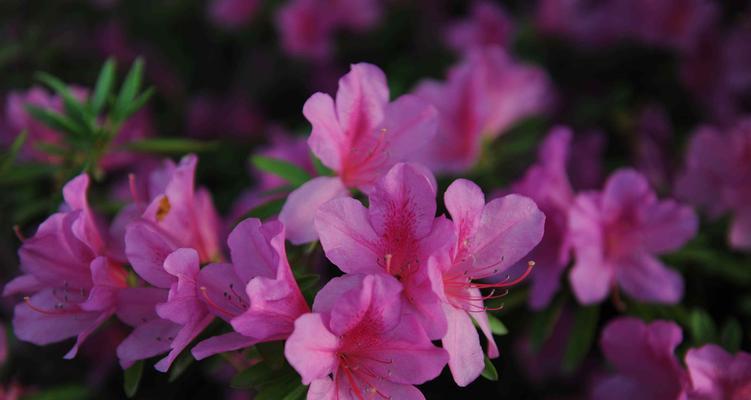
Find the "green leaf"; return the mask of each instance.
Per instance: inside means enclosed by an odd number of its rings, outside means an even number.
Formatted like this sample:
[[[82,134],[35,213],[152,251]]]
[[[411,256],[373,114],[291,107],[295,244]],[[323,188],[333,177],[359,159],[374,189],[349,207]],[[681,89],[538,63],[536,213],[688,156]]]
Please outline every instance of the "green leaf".
[[[82,128],[66,116],[51,110],[39,107],[29,104],[28,103],[25,107],[28,113],[35,119],[41,122],[51,128],[60,132],[68,133],[75,136],[83,136],[85,133]]]
[[[230,383],[230,387],[237,389],[250,389],[255,388],[273,379],[274,372],[266,363],[261,362],[246,369],[236,374],[232,379]]]
[[[124,120],[140,88],[143,75],[144,63],[140,57],[135,60],[122,85],[114,106],[113,113],[113,118],[116,122],[120,122]]]
[[[284,341],[274,341],[272,342],[257,343],[256,347],[264,361],[271,369],[278,369],[284,366],[285,359],[284,356]]]
[[[216,149],[218,144],[217,142],[211,142],[188,139],[176,138],[152,138],[148,139],[143,139],[127,143],[123,147],[131,151],[150,153],[169,154],[181,155],[189,153],[204,152]]]
[[[495,335],[502,336],[508,334],[508,329],[503,322],[491,314],[487,314],[488,319],[491,331]]]
[[[70,150],[57,144],[45,142],[38,142],[34,144],[34,148],[44,152],[48,154],[53,155],[63,156],[69,153]]]
[[[142,377],[144,360],[140,360],[130,367],[124,371],[124,389],[125,393],[128,398],[132,398],[137,392]]]
[[[89,134],[93,133],[93,119],[84,105],[79,100],[75,98],[66,84],[57,78],[47,73],[40,72],[36,74],[38,80],[44,83],[55,91],[63,100],[64,107],[66,114],[72,118],[75,122]]]
[[[553,329],[560,316],[563,304],[563,298],[560,298],[547,308],[541,312],[534,314],[532,319],[531,334],[531,343],[533,353],[538,353],[553,331]]]
[[[89,99],[89,106],[92,114],[95,116],[99,115],[103,109],[111,93],[115,83],[116,65],[114,59],[109,58],[105,63],[101,69],[94,90],[93,94]]]
[[[238,222],[248,218],[254,218],[265,219],[277,215],[280,211],[286,200],[287,199],[282,198],[269,201],[252,209],[245,214],[240,218]]]
[[[323,164],[319,158],[315,156],[312,152],[309,152],[312,162],[317,174],[320,176],[331,176],[335,175],[333,171],[324,165]]]
[[[742,340],[743,334],[741,326],[737,319],[732,318],[725,323],[720,336],[720,342],[727,351],[731,353],[736,353],[740,348]]]
[[[278,159],[262,156],[251,156],[251,163],[257,168],[261,170],[278,176],[286,180],[295,186],[299,186],[310,180],[311,176],[303,169],[289,162]]]
[[[170,369],[169,383],[173,382],[179,378],[189,367],[195,360],[192,355],[189,351],[183,351],[174,362]]]
[[[300,386],[300,377],[293,371],[287,369],[282,372],[277,373],[273,379],[263,384],[254,398],[254,400],[278,400],[284,398],[293,392],[297,386]]]
[[[695,309],[691,314],[689,318],[689,329],[692,335],[694,344],[696,347],[706,343],[715,342],[716,334],[716,328],[713,320],[706,311],[699,309]]]
[[[302,385],[303,384],[298,384],[295,388],[282,398],[282,400],[301,400],[305,398],[307,393],[307,387]]]
[[[484,355],[484,360],[485,366],[481,374],[485,378],[492,381],[496,381],[499,379],[499,375],[495,367],[492,362],[487,355]]]
[[[129,106],[125,109],[120,119],[125,120],[135,113],[144,106],[146,102],[148,102],[154,94],[156,90],[152,87],[150,87],[142,93],[135,99],[131,102]]]
[[[18,153],[25,142],[28,136],[28,131],[24,130],[15,138],[8,150],[4,156],[2,162],[0,166],[0,171],[4,171],[8,169],[15,161],[17,157]]]
[[[41,391],[26,395],[20,398],[23,400],[82,400],[92,398],[88,388],[76,385],[66,385],[53,388],[40,390]]]
[[[589,352],[596,336],[598,319],[599,319],[599,305],[583,307],[577,309],[574,321],[574,325],[566,347],[562,363],[562,368],[565,373],[572,373],[577,370]]]

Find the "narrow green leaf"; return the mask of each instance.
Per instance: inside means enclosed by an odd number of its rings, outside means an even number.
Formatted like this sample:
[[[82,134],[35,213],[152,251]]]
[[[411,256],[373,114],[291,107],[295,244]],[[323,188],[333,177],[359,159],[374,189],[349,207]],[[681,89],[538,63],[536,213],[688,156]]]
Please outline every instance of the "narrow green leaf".
[[[251,163],[257,168],[261,170],[278,176],[290,182],[292,185],[299,186],[310,180],[311,176],[303,169],[289,162],[283,160],[262,156],[251,156]]]
[[[307,393],[307,387],[300,384],[299,383],[296,387],[280,400],[300,400],[304,399]]]
[[[170,369],[169,382],[173,382],[179,378],[189,367],[195,360],[192,355],[189,351],[183,351],[174,362]]]
[[[59,145],[51,143],[45,142],[38,142],[34,144],[34,148],[44,152],[51,155],[55,155],[62,156],[68,153],[69,151],[68,149]]]
[[[0,167],[0,171],[4,171],[8,169],[14,163],[21,148],[25,142],[28,136],[28,131],[24,130],[16,137],[9,148],[7,152],[4,156]]]
[[[76,385],[66,385],[42,390],[38,392],[32,392],[32,394],[25,395],[21,398],[24,400],[84,400],[92,397],[88,388]]]
[[[113,118],[116,122],[120,122],[124,120],[127,113],[140,88],[143,74],[144,64],[143,60],[139,57],[133,64],[126,77],[122,85],[119,93],[117,97],[113,111]]]
[[[334,174],[332,170],[324,165],[323,164],[319,158],[315,156],[311,151],[310,153],[310,157],[317,174],[320,176],[333,176]]]
[[[502,336],[508,334],[508,329],[503,322],[491,314],[487,314],[488,319],[491,331],[495,335]]]
[[[82,128],[75,123],[66,116],[51,110],[27,104],[25,108],[32,117],[53,129],[64,133],[68,133],[74,136],[83,136],[85,133]]]
[[[125,120],[135,113],[144,106],[146,102],[148,102],[155,93],[155,89],[152,87],[150,87],[142,93],[130,103],[130,105],[124,110],[122,115],[120,116],[121,120]]]
[[[276,374],[274,378],[261,386],[259,391],[254,398],[254,400],[278,400],[283,398],[290,394],[299,383],[300,377],[295,373],[289,370],[285,370],[284,372]]]
[[[737,319],[732,318],[728,320],[725,324],[722,330],[721,335],[720,342],[727,351],[731,353],[736,353],[740,348],[742,340],[743,334],[741,326]]]
[[[66,84],[57,78],[49,74],[42,72],[36,74],[38,80],[44,83],[55,91],[63,100],[64,107],[67,114],[79,125],[86,130],[86,133],[93,133],[93,119],[84,105],[77,99],[74,96]]]
[[[485,378],[492,381],[496,381],[499,379],[499,375],[495,367],[492,362],[487,355],[484,355],[484,360],[485,366],[481,374]]]
[[[572,373],[577,370],[589,352],[596,336],[598,319],[599,319],[599,305],[584,307],[579,308],[576,312],[573,329],[566,347],[562,364],[562,368],[565,373]]]
[[[713,320],[706,311],[699,309],[695,309],[691,314],[689,318],[689,329],[692,335],[695,347],[711,342],[715,342],[716,334],[717,330]]]
[[[232,379],[230,383],[230,387],[237,389],[250,389],[258,387],[272,379],[273,379],[273,371],[266,363],[261,362],[246,369],[236,374]]]
[[[553,329],[560,316],[563,304],[563,298],[560,298],[547,308],[541,312],[537,313],[532,317],[531,336],[531,343],[533,352],[538,353],[553,331]]]
[[[176,138],[152,138],[148,139],[143,139],[127,143],[123,147],[131,151],[150,153],[169,154],[179,155],[198,152],[204,152],[216,149],[219,143],[215,142],[211,142],[188,139]]]
[[[245,214],[240,218],[238,222],[248,218],[254,218],[265,219],[277,215],[280,211],[286,200],[287,199],[282,198],[269,201],[252,209]]]
[[[124,389],[125,393],[128,398],[132,398],[137,392],[139,387],[143,372],[143,366],[144,362],[142,360],[137,362],[133,365],[124,371]]]
[[[95,86],[93,95],[89,99],[89,106],[92,114],[95,116],[99,115],[103,109],[111,93],[115,83],[116,65],[114,59],[109,58],[105,63],[101,69]]]

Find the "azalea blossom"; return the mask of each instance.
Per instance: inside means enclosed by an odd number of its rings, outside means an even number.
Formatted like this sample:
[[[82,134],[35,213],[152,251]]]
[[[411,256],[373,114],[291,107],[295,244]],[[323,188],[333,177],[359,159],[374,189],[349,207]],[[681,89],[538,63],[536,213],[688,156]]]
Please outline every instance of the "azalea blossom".
[[[546,74],[539,68],[517,63],[501,47],[488,46],[480,49],[476,48],[468,53],[462,63],[450,70],[446,81],[423,81],[414,91],[415,95],[434,105],[439,112],[438,133],[418,160],[435,171],[446,171],[453,172],[465,170],[475,164],[479,157],[483,138],[496,138],[521,119],[545,111],[552,101],[551,86]]]
[[[622,317],[608,323],[602,332],[600,340],[600,346],[607,360],[614,368],[616,373],[604,379],[595,385],[591,397],[596,400],[603,399],[613,400],[638,398],[647,400],[674,399],[682,398],[690,383],[687,375],[680,365],[674,353],[682,338],[681,328],[673,322],[661,321],[646,323],[634,317]]]
[[[379,68],[372,64],[352,64],[350,72],[340,79],[336,100],[327,94],[317,93],[306,101],[302,111],[313,127],[308,143],[312,151],[325,165],[336,173],[335,177],[316,177],[290,194],[278,217],[286,226],[291,243],[299,244],[315,240],[317,236],[312,224],[315,213],[320,205],[331,199],[346,196],[349,188],[357,188],[368,194],[376,182],[397,162],[413,160],[435,133],[436,125],[436,112],[433,107],[410,95],[402,96],[391,102],[385,76]]]
[[[688,394],[688,398],[692,400],[718,400],[722,399],[739,400],[751,398],[751,354],[744,352],[739,352],[733,356],[719,346],[714,344],[708,344],[700,348],[687,350],[685,361],[691,381],[692,387]]]
[[[260,0],[212,0],[208,10],[211,21],[216,25],[228,29],[236,29],[241,27],[249,21],[256,13],[261,5]]]
[[[630,169],[620,169],[610,176],[601,192],[581,192],[576,198],[569,212],[569,232],[576,260],[569,276],[573,291],[581,304],[592,304],[602,301],[617,284],[627,294],[642,301],[676,304],[683,296],[683,281],[680,274],[662,264],[657,255],[678,249],[696,234],[699,222],[692,209],[673,200],[658,200],[644,176]]]
[[[199,360],[217,353],[244,348],[260,342],[286,339],[293,332],[295,318],[310,311],[293,276],[285,251],[285,233],[283,225],[276,220],[263,224],[257,219],[247,219],[239,224],[228,237],[232,264],[211,264],[201,269],[197,276],[197,297],[204,302],[211,313],[231,323],[235,331],[201,341],[191,352]]]
[[[123,266],[124,256],[112,248],[109,235],[89,206],[87,195],[89,176],[82,174],[68,182],[63,189],[64,203],[59,212],[52,215],[43,222],[32,237],[24,240],[19,252],[23,274],[5,285],[3,296],[21,293],[33,294],[15,307],[13,320],[14,332],[19,339],[41,345],[58,342],[76,336],[76,343],[64,358],[74,358],[79,347],[94,330],[116,312],[116,298],[118,291],[126,286],[126,272]]]
[[[398,399],[424,399],[423,395],[413,385],[423,383],[436,377],[444,367],[448,358],[444,350],[433,346],[420,324],[412,315],[401,313],[401,286],[395,278],[383,274],[375,275],[350,274],[332,280],[317,294],[313,307],[313,313],[305,314],[296,320],[294,331],[285,344],[285,355],[290,364],[301,374],[303,384],[310,384],[307,399],[356,399],[375,398]]]
[[[447,248],[453,244],[453,227],[445,217],[436,217],[436,184],[432,175],[425,168],[415,164],[400,164],[394,166],[374,187],[369,197],[369,208],[364,207],[359,201],[351,198],[342,198],[331,200],[320,207],[315,218],[315,226],[325,253],[328,259],[346,273],[381,274],[394,276],[403,286],[402,296],[404,312],[416,315],[431,339],[440,339],[445,335],[446,325],[440,300],[433,290],[427,272],[428,258],[442,248]]]
[[[448,325],[447,333],[442,339],[443,346],[449,354],[449,366],[456,383],[464,387],[479,376],[485,366],[478,333],[472,321],[477,323],[488,340],[488,357],[493,358],[499,355],[485,311],[484,300],[503,296],[494,291],[516,284],[525,277],[526,273],[514,280],[494,283],[481,283],[473,281],[494,276],[504,272],[532,250],[540,241],[543,235],[545,216],[529,198],[516,195],[509,195],[486,203],[481,189],[470,181],[459,179],[451,184],[444,195],[445,204],[452,218],[455,235],[455,242],[447,257],[439,254],[430,259],[430,272],[435,291],[439,293]],[[489,295],[483,295],[480,289],[494,289]],[[535,262],[529,262],[530,268]]]
[[[512,38],[514,25],[507,13],[500,6],[485,0],[479,0],[472,3],[469,16],[464,20],[456,21],[451,23],[446,33],[446,43],[457,51],[462,52],[475,48],[493,45],[507,47]]]
[[[676,181],[676,192],[678,196],[695,205],[705,208],[710,217],[716,218],[723,214],[730,213],[732,217],[728,239],[732,247],[747,251],[751,249],[751,118],[740,121],[725,133],[714,127],[705,126],[698,129],[691,139],[686,155],[685,170]]]

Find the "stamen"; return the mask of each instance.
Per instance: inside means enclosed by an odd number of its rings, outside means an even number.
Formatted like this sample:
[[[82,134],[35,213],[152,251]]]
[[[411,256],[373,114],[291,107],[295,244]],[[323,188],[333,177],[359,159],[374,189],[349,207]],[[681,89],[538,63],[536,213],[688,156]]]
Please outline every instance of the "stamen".
[[[389,274],[391,274],[391,268],[392,254],[387,254],[384,256],[386,267],[386,272]]]
[[[212,307],[231,318],[235,317],[236,315],[215,303],[208,295],[207,293],[207,289],[205,286],[201,286],[199,289],[204,297],[206,302]]]
[[[134,174],[130,173],[128,176],[130,193],[134,202],[140,205],[141,201],[136,188],[136,178]]]
[[[29,296],[25,296],[24,301],[31,309],[37,312],[42,314],[55,316],[58,315],[66,315],[74,313],[74,310],[65,309],[63,304],[59,303],[55,305],[56,310],[49,310],[43,309],[32,304]]]
[[[471,287],[480,288],[497,288],[508,287],[513,286],[521,282],[530,274],[532,270],[535,265],[535,261],[529,261],[527,268],[524,273],[517,278],[509,282],[510,277],[507,277],[504,281],[496,283],[485,284],[475,283],[470,284]]]
[[[14,225],[13,228],[15,234],[18,239],[22,242],[23,242],[27,239],[23,233],[21,231],[19,225]]]

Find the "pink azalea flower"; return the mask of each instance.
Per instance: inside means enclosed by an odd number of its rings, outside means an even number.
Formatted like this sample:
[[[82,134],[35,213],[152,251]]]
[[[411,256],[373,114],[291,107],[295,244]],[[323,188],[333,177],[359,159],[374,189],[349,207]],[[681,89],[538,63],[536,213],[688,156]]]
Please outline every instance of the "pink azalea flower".
[[[656,256],[679,248],[697,233],[698,220],[693,210],[672,200],[659,201],[644,177],[635,171],[628,169],[623,169],[612,173],[601,192],[584,192],[578,195],[569,213],[569,231],[575,254],[576,262],[570,273],[570,279],[573,291],[581,304],[592,304],[602,301],[617,283],[629,295],[638,300],[673,304],[679,301],[683,294],[683,281],[679,273],[663,265]]]
[[[261,4],[259,0],[213,0],[209,6],[209,15],[213,23],[218,26],[228,29],[237,29],[248,23],[256,13]]]
[[[469,18],[452,23],[446,33],[446,43],[458,52],[463,52],[475,48],[493,45],[507,47],[512,37],[514,28],[513,23],[507,14],[500,6],[485,0],[479,0],[472,3]]]
[[[729,241],[732,247],[748,251],[751,249],[751,118],[737,122],[729,131],[724,133],[713,127],[707,126],[699,128],[692,138],[687,151],[685,172],[676,180],[676,191],[678,196],[698,206],[704,207],[711,217],[718,217],[722,214],[729,213],[733,215],[729,234]]]
[[[539,245],[530,253],[529,258],[535,261],[535,268],[531,275],[532,283],[529,298],[530,307],[535,310],[540,310],[548,305],[560,286],[560,277],[570,261],[571,244],[568,233],[568,212],[574,200],[574,192],[567,176],[567,164],[570,157],[572,134],[568,128],[559,127],[552,130],[539,148],[538,162],[529,168],[521,180],[512,186],[511,192],[530,197],[545,214],[545,233]]]
[[[191,248],[196,250],[202,263],[220,260],[221,256],[219,240],[219,219],[208,191],[203,188],[195,189],[194,178],[197,159],[194,155],[185,156],[177,166],[170,161],[166,161],[163,169],[149,177],[149,194],[134,194],[137,203],[148,204],[139,218],[127,224],[125,236],[125,252],[133,268],[140,277],[153,286],[169,289],[174,279],[163,267],[164,259],[171,253],[179,248]]]
[[[423,156],[419,160],[435,171],[459,171],[472,167],[479,157],[483,137],[496,138],[521,119],[546,110],[552,100],[550,83],[544,72],[539,68],[518,64],[499,47],[490,46],[471,51],[460,65],[451,70],[446,82],[425,81],[414,90],[414,94],[434,105],[439,112],[439,123],[437,137],[430,142]]]
[[[657,104],[650,104],[641,111],[637,120],[637,127],[638,141],[635,151],[635,164],[638,170],[646,176],[652,185],[658,188],[665,187],[671,180],[673,171],[671,170],[673,149],[672,142],[673,138],[672,125],[664,108]]]
[[[34,236],[23,241],[19,254],[23,275],[9,282],[4,289],[4,296],[20,293],[35,293],[15,307],[13,323],[16,336],[22,340],[42,345],[61,341],[71,337],[77,337],[76,343],[64,358],[74,358],[82,342],[103,322],[115,313],[117,292],[126,286],[125,279],[126,273],[122,266],[125,257],[111,250],[109,237],[88,205],[87,194],[90,178],[86,175],[80,175],[66,184],[63,190],[65,202],[60,212],[52,215],[40,225]]]
[[[436,131],[436,111],[429,105],[410,95],[402,96],[391,102],[385,76],[378,67],[368,64],[354,64],[348,74],[341,78],[335,101],[328,94],[316,93],[304,104],[303,112],[313,127],[308,143],[313,152],[324,164],[336,173],[337,177],[317,177],[291,193],[279,216],[288,230],[289,240],[297,245],[317,239],[312,224],[318,206],[333,198],[347,196],[347,188],[356,188],[369,193],[376,182],[397,162],[412,160],[427,143]]]
[[[486,203],[481,189],[470,181],[460,179],[453,182],[446,191],[444,198],[446,207],[452,217],[455,235],[455,243],[447,258],[440,254],[430,259],[429,270],[435,290],[440,296],[444,313],[448,322],[448,329],[442,340],[444,349],[449,353],[449,366],[455,381],[461,386],[466,386],[479,376],[484,367],[483,353],[478,333],[473,324],[474,319],[488,340],[488,356],[492,358],[499,355],[489,325],[483,300],[497,297],[494,292],[485,296],[481,294],[480,289],[489,288],[495,289],[511,286],[523,279],[529,271],[516,280],[493,283],[477,283],[472,281],[497,275],[503,272],[529,253],[541,241],[546,217],[529,198],[516,195],[509,195]]]
[[[340,198],[329,201],[320,207],[315,218],[315,226],[325,253],[329,260],[346,273],[384,274],[394,276],[405,286],[402,294],[405,312],[417,315],[431,339],[438,339],[444,336],[446,328],[440,301],[433,291],[426,269],[428,258],[436,251],[453,243],[453,234],[450,222],[444,217],[436,217],[436,185],[433,176],[421,166],[401,163],[393,167],[374,188],[369,197],[369,208],[365,208],[359,201],[351,198]]]
[[[260,342],[286,339],[293,332],[295,318],[310,311],[292,274],[285,250],[284,226],[276,220],[263,224],[257,219],[247,219],[239,224],[228,237],[232,264],[212,264],[202,269],[197,278],[198,296],[206,305],[211,313],[231,323],[235,332],[206,339],[197,345],[192,352],[197,359],[202,359],[214,354],[248,347]]]
[[[413,385],[423,383],[436,377],[443,368],[447,360],[446,352],[432,345],[427,335],[413,316],[401,312],[401,286],[396,279],[385,275],[366,275],[354,274],[332,279],[317,295],[313,307],[314,313],[305,314],[295,321],[295,328],[285,345],[285,357],[300,374],[304,384],[310,384],[308,399],[361,399],[368,398],[423,399],[423,395]]]
[[[276,25],[281,37],[283,49],[291,55],[321,62],[331,57],[333,40],[333,35],[338,28],[346,28],[356,31],[362,31],[370,28],[380,19],[381,9],[381,2],[374,0],[290,0],[277,12]]]
[[[709,344],[697,349],[690,349],[687,353],[685,359],[693,388],[688,392],[688,398],[692,400],[739,400],[751,398],[751,354],[744,352],[740,352],[733,356],[720,347],[714,344]]]
[[[681,328],[673,322],[661,321],[646,323],[632,317],[622,317],[610,322],[603,330],[600,341],[601,348],[606,358],[616,371],[616,373],[596,384],[591,397],[596,400],[643,399],[647,400],[680,399],[689,383],[685,372],[679,364],[674,354],[675,349],[682,340]]]

